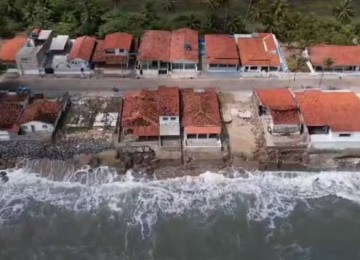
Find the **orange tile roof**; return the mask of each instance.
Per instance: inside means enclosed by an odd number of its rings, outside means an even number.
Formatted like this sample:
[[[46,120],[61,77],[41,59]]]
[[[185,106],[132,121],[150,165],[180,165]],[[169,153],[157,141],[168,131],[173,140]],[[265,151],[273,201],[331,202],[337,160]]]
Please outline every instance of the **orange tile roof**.
[[[274,110],[286,110],[295,109],[297,108],[297,104],[295,99],[293,95],[289,89],[285,88],[277,88],[279,89],[273,88],[275,89],[256,89],[255,91],[260,101],[262,106],[267,107]]]
[[[185,89],[181,91],[183,112],[182,114],[183,118],[182,122],[186,132],[189,133],[214,133],[221,134],[221,123],[220,108],[216,91],[212,89],[208,89],[203,92],[196,92],[192,89]]]
[[[35,121],[46,122],[44,123],[54,124],[61,110],[63,105],[62,102],[57,102],[46,100],[35,100],[33,103],[28,105],[25,109],[20,119],[20,124],[29,123],[27,122]]]
[[[291,91],[287,88],[283,89],[255,89],[256,94],[259,99],[261,105],[268,108],[272,117],[273,122],[275,125],[288,124],[301,124],[298,107],[295,99]]]
[[[345,66],[360,65],[360,45],[351,46],[339,45],[320,45],[314,46],[309,48],[308,50],[311,63],[316,66],[323,66],[326,59],[331,58],[334,62],[333,66]]]
[[[167,31],[153,30],[147,30],[141,38],[141,42],[138,51],[137,59],[140,61],[156,61],[169,62],[170,56],[170,48],[169,48],[171,41],[171,32]]]
[[[272,116],[273,124],[276,125],[300,125],[301,123],[299,112],[299,110],[297,109],[292,109],[290,110],[270,110],[270,112]]]
[[[198,63],[199,59],[199,40],[198,31],[186,28],[182,28],[172,32],[171,40],[170,53],[170,62],[183,61],[190,61]]]
[[[118,33],[114,33],[106,35],[104,42],[104,49],[123,49],[129,51],[130,51],[132,43],[134,38],[133,35],[127,33],[117,32]]]
[[[276,39],[274,34],[266,33],[262,33],[257,35],[250,38],[244,37],[238,39],[238,44],[241,62],[242,66],[268,66],[277,67],[281,65],[280,61],[280,57],[278,53],[276,43]]]
[[[324,92],[317,90],[306,90],[308,91],[294,93],[297,100],[306,125],[309,126],[329,126],[332,131],[337,132],[347,132],[360,131],[360,112],[360,99],[352,92]]]
[[[239,65],[239,57],[237,48],[235,40],[232,35],[213,34],[205,35],[205,40],[207,60],[207,64],[222,64]]]
[[[144,90],[127,94],[125,97],[124,102],[122,118],[122,128],[131,128],[134,130],[134,134],[138,136],[159,136],[160,132],[159,127],[159,116],[179,116],[179,89],[176,87],[159,87],[159,89],[155,91]]]
[[[104,47],[104,40],[97,40],[95,49],[94,54],[92,58],[92,61],[95,62],[105,62],[106,60]]]
[[[17,54],[20,50],[25,45],[27,41],[27,37],[24,35],[20,35],[18,36],[17,36],[12,39],[8,40],[4,43],[2,45],[0,49],[0,60],[5,63],[16,63],[16,56]]]
[[[86,61],[90,61],[91,58],[95,47],[96,42],[96,38],[88,36],[81,36],[83,37],[78,37],[73,44],[70,53],[68,57],[69,60],[80,59],[82,59]]]

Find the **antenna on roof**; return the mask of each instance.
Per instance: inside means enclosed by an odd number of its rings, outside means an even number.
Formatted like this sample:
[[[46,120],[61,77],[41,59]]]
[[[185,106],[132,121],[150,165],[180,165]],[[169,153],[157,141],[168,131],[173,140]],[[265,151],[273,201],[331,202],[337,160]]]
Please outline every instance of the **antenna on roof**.
[[[192,48],[191,44],[187,43],[186,44],[185,42],[184,47],[186,51],[191,51],[192,49]]]

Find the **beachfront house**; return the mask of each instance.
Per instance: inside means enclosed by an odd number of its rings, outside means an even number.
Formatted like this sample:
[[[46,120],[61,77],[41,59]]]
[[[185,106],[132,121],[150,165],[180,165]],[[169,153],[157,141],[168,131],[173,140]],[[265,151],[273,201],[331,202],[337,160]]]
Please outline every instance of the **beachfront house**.
[[[18,122],[20,125],[22,134],[26,136],[26,138],[41,139],[50,139],[57,128],[60,118],[66,110],[68,101],[68,96],[65,94],[62,100],[36,99],[26,106]]]
[[[160,146],[176,146],[180,145],[180,122],[179,89],[175,87],[159,87],[158,90],[152,91],[144,90],[127,94],[124,99],[123,113],[122,115],[121,124],[123,140],[130,143],[151,142]]]
[[[181,91],[182,107],[183,144],[184,149],[203,148],[221,150],[221,132],[222,128],[219,103],[217,94],[215,90],[209,89],[199,92],[192,89],[185,89]]]
[[[282,50],[277,40],[275,35],[271,33],[255,33],[251,34],[238,34],[234,35],[238,46],[240,56],[241,68],[242,72],[272,72],[287,71],[287,67],[285,58],[282,54]]]
[[[271,135],[279,135],[300,134],[302,127],[301,120],[298,107],[295,99],[292,92],[286,88],[281,89],[258,89],[254,90],[253,96],[254,100],[255,108],[260,118],[266,129]]]
[[[360,45],[355,45],[351,46],[345,45],[318,45],[307,48],[303,53],[303,56],[309,60],[310,64],[308,64],[310,71],[315,71],[320,72],[324,71],[345,72],[358,72],[360,69]]]
[[[295,92],[295,97],[298,103],[303,119],[304,124],[306,126],[304,130],[308,132],[310,138],[309,143],[310,147],[316,149],[323,149],[327,150],[340,149],[360,149],[360,114],[357,112],[360,111],[360,101],[358,97],[355,93],[348,91],[332,91],[310,90],[306,90],[304,91]]]
[[[233,35],[215,34],[206,34],[205,37],[205,66],[208,71],[221,72],[233,72],[238,70],[240,65],[239,56],[237,47],[235,39]]]

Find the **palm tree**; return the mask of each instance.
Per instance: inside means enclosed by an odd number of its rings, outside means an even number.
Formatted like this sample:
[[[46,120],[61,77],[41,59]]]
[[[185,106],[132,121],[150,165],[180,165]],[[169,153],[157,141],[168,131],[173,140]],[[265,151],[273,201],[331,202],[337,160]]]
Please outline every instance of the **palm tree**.
[[[322,72],[319,84],[319,88],[321,88],[321,85],[323,80],[324,72],[330,69],[333,64],[334,64],[334,60],[331,58],[329,57],[324,59]]]
[[[269,8],[268,10],[266,1],[262,0],[259,0],[256,4],[251,6],[249,12],[249,19],[250,21],[259,23],[263,22],[266,16],[268,16],[269,12]]]
[[[169,12],[174,12],[175,8],[175,5],[176,1],[174,0],[162,0],[162,9],[165,11],[171,13]]]
[[[227,25],[227,32],[232,34],[236,33],[240,33],[246,31],[245,29],[246,27],[243,19],[240,15],[236,15],[238,16],[228,18],[230,19]]]
[[[337,5],[333,8],[333,14],[338,21],[344,24],[350,23],[352,17],[353,18],[355,15],[355,13],[353,5],[352,0],[340,0]]]

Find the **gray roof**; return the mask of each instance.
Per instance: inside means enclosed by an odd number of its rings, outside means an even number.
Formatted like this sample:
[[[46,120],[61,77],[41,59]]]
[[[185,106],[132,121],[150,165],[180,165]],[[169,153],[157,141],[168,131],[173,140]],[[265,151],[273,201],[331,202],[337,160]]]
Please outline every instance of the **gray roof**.
[[[52,32],[52,30],[41,30],[37,38],[37,40],[47,40],[51,34]]]
[[[57,37],[53,38],[50,47],[50,51],[60,51],[64,50],[67,42],[68,42],[69,38],[69,36],[67,35],[58,35]]]

